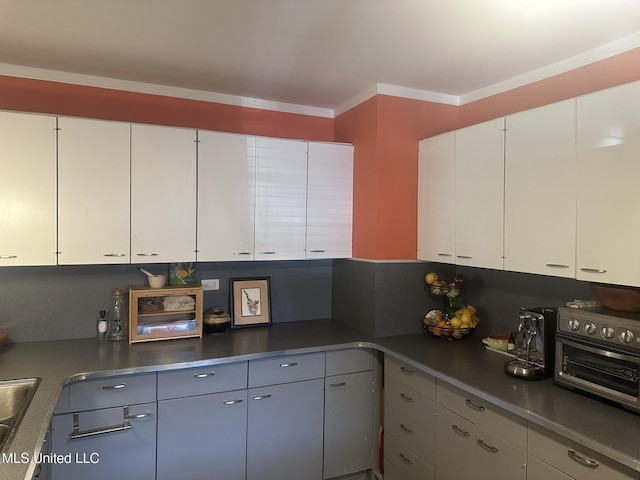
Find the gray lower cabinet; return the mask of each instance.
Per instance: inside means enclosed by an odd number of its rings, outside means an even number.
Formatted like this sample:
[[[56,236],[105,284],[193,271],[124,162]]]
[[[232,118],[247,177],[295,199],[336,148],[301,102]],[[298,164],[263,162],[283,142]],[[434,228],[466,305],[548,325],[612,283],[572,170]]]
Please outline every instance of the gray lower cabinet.
[[[96,480],[135,480],[155,478],[156,458],[156,402],[145,404],[115,407],[54,415],[52,419],[52,452],[60,456],[61,461],[51,464],[51,480],[89,479]]]
[[[192,480],[245,480],[245,460],[247,413],[246,390],[235,391],[158,401],[157,480],[173,480],[181,478]]]
[[[247,465],[247,480],[280,480],[284,478],[300,480],[322,480],[323,458],[323,436],[324,378],[248,389]]]

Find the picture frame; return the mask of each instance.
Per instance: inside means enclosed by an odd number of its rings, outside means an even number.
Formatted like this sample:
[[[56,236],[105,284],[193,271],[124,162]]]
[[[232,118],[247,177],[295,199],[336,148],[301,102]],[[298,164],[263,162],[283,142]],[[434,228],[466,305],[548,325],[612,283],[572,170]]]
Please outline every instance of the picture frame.
[[[272,323],[271,312],[270,285],[270,277],[260,277],[258,278],[234,278],[230,279],[230,300],[231,328],[239,328],[270,325]]]

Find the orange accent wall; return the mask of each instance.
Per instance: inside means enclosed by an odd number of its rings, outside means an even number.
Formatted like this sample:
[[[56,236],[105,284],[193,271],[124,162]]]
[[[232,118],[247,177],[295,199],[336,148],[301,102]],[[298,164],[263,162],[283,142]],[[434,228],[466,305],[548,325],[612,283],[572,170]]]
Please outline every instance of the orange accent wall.
[[[121,121],[196,128],[245,134],[323,141],[333,141],[333,119],[321,117],[281,112],[163,96],[76,85],[47,81],[0,76],[0,109]]]

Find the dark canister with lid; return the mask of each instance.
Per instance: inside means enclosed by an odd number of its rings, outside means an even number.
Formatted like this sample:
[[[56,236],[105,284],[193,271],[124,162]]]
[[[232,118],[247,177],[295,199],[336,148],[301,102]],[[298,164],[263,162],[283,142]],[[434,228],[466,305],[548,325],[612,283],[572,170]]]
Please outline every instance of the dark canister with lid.
[[[224,333],[230,325],[230,315],[217,307],[207,308],[203,313],[203,328],[205,333]]]

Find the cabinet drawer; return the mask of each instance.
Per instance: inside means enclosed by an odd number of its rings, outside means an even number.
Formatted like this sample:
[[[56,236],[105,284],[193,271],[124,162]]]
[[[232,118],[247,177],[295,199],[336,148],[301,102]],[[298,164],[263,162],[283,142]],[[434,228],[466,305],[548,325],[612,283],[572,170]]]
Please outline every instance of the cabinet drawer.
[[[435,399],[436,386],[434,377],[391,356],[385,356],[385,375],[393,378],[406,385],[428,398]]]
[[[324,377],[325,367],[325,352],[317,353],[285,356],[260,360],[253,360],[249,361],[249,373],[248,387],[254,387],[299,381]]]
[[[503,440],[488,432],[480,427],[476,427],[476,434],[475,469],[476,473],[475,480],[526,480],[526,452]]]
[[[384,455],[385,471],[388,464],[394,465],[390,470],[400,474],[399,479],[406,480],[434,480],[434,469],[414,453],[391,436],[385,436],[385,451]]]
[[[96,378],[71,383],[69,388],[70,394],[69,403],[70,411],[79,411],[126,405],[131,405],[156,401],[156,372],[151,373],[137,374]]]
[[[434,401],[420,394],[416,391],[404,385],[392,378],[387,377],[385,384],[385,405],[390,406],[425,430],[430,433],[435,432],[435,421],[434,419],[435,405]]]
[[[338,375],[369,370],[373,370],[373,355],[371,349],[358,348],[353,349],[335,350],[326,352],[326,376]]]
[[[236,363],[193,368],[162,372],[158,372],[158,400],[173,398],[186,397],[211,393],[243,389],[247,388],[247,362]]]
[[[437,388],[437,403],[442,405],[478,426],[484,428],[521,449],[526,451],[527,431],[527,425],[525,420],[511,413],[445,382],[438,381]]]
[[[419,456],[423,460],[431,465],[435,465],[435,438],[433,434],[428,432],[406,417],[402,415],[394,409],[387,406],[384,413],[385,418],[384,423],[385,434],[390,435]]]
[[[528,430],[528,453],[532,455],[572,477],[582,480],[625,480],[638,478],[638,473],[578,443],[531,423]]]

